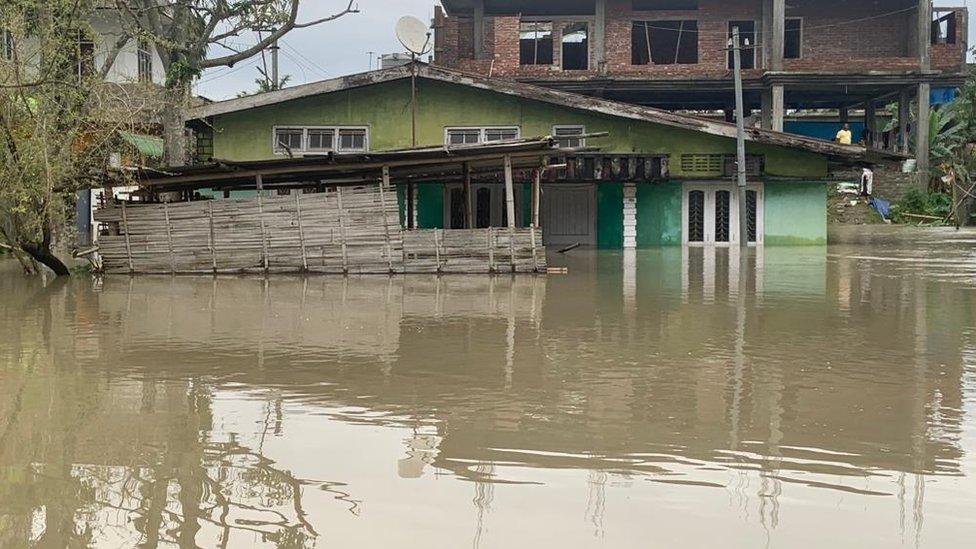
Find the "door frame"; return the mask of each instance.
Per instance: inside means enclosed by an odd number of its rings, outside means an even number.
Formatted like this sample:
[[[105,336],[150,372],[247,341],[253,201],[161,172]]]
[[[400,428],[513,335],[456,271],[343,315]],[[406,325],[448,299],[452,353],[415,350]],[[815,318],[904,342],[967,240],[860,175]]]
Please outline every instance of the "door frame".
[[[739,215],[738,188],[736,184],[726,181],[696,181],[682,183],[682,246],[697,247],[709,246],[722,247],[739,244],[739,225],[736,221]],[[701,191],[705,192],[704,213],[704,242],[689,242],[688,228],[689,220],[689,193],[693,191]],[[729,242],[715,242],[715,199],[716,191],[730,191],[729,218]],[[756,241],[748,243],[750,247],[764,245],[764,184],[760,182],[748,182],[746,189],[757,193],[756,214]]]
[[[545,245],[551,245],[551,237],[548,227],[549,206],[550,202],[547,197],[554,188],[567,190],[580,189],[587,190],[589,232],[590,236],[585,241],[580,239],[571,239],[579,242],[584,246],[598,246],[598,229],[599,225],[597,199],[597,183],[577,182],[554,182],[542,184],[542,193],[540,207],[540,221]],[[568,242],[572,244],[576,242]]]
[[[472,212],[477,218],[477,191],[482,188],[487,188],[490,193],[490,227],[504,227],[502,223],[506,206],[504,183],[491,182],[491,183],[473,181],[471,185],[472,199]],[[451,224],[451,190],[458,189],[463,190],[463,183],[445,183],[444,188],[443,211],[444,227],[448,228]],[[517,183],[514,188],[514,199],[516,215],[515,220],[516,227],[526,226],[523,213],[523,206],[522,185]],[[475,222],[472,227],[477,228]]]

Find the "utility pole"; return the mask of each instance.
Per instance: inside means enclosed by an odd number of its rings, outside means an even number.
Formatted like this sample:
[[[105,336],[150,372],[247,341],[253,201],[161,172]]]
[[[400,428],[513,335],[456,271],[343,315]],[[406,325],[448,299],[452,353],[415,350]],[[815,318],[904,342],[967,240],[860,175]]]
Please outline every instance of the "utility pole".
[[[741,47],[738,27],[733,27],[731,45],[733,51],[735,95],[736,141],[737,156],[736,167],[738,196],[739,228],[739,237],[741,248],[746,249],[749,243],[748,232],[747,193],[745,141],[743,86],[741,72]]]
[[[271,89],[275,90],[279,89],[279,68],[278,55],[279,49],[278,42],[276,39],[270,47],[271,51],[272,75],[272,85]]]

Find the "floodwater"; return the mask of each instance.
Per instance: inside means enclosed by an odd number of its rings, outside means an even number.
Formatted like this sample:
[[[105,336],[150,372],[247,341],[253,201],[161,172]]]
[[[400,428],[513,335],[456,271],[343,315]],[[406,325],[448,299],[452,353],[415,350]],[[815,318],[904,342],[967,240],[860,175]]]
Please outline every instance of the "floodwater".
[[[23,278],[10,261],[0,262],[0,547],[336,547],[341,548],[962,547],[976,540],[976,232],[883,228],[846,230],[830,248],[768,249],[748,254],[744,265],[726,250],[611,252],[575,251],[550,263],[569,266],[569,275],[532,276],[281,277],[75,277],[65,282]]]

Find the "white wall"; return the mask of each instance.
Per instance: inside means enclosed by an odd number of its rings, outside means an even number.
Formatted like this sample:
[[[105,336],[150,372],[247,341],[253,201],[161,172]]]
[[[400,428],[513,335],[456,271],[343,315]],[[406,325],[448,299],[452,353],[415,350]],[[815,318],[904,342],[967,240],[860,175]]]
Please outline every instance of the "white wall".
[[[95,39],[95,62],[96,70],[101,70],[115,44],[122,32],[122,26],[114,10],[102,9],[91,23],[92,28],[97,35]],[[115,83],[131,83],[138,82],[138,69],[137,40],[132,39],[123,47],[107,75],[106,80]],[[153,48],[152,55],[152,65],[153,82],[162,85],[165,81],[165,75],[162,61]]]

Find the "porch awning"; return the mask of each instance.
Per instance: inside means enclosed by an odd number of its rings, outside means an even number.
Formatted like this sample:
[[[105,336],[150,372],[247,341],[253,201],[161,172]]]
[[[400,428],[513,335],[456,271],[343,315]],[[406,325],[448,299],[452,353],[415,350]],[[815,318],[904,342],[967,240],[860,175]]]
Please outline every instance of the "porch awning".
[[[126,142],[133,146],[142,154],[148,157],[159,158],[164,157],[164,152],[163,139],[155,136],[146,135],[133,133],[124,131],[119,131],[120,137]]]

